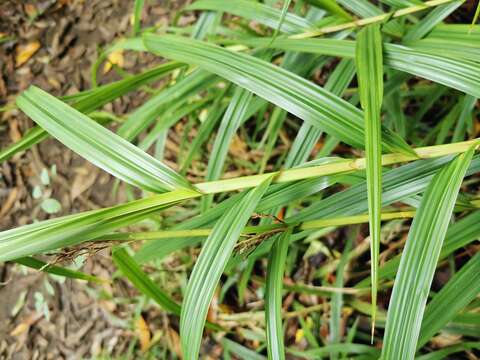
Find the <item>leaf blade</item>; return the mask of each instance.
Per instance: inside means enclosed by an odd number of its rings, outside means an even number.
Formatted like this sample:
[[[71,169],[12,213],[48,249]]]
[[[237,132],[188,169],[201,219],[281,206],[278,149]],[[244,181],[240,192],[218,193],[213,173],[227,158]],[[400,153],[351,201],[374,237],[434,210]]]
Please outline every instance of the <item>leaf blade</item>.
[[[420,331],[420,335],[417,346],[419,348],[425,344],[434,335],[461,310],[469,303],[471,302],[480,291],[480,283],[477,276],[480,272],[480,253],[477,253],[459,270],[435,296],[427,306],[425,312],[424,317]]]
[[[271,178],[267,178],[262,184],[248,192],[218,220],[212,232],[205,242],[199,257],[190,276],[182,305],[180,321],[180,327],[182,351],[185,359],[197,359],[200,348],[203,327],[206,319],[208,308],[218,282],[236,243],[241,231],[264,193],[270,184]]]
[[[400,353],[407,359],[413,359],[414,357],[422,319],[428,294],[450,217],[457,197],[460,186],[473,154],[473,148],[466,153],[460,155],[445,167],[435,176],[424,194],[420,207],[410,229],[405,248],[403,252],[388,311],[382,354],[383,359],[397,359]]]
[[[381,111],[383,96],[383,70],[382,39],[379,24],[373,24],[362,29],[357,36],[356,51],[356,61],[357,75],[361,105],[364,110],[365,132],[366,165],[369,224],[370,236],[372,287],[371,291],[372,301],[372,341],[375,325],[378,284],[378,267],[380,247],[382,192],[382,184]]]
[[[265,311],[268,355],[270,359],[285,359],[285,351],[283,337],[284,337],[282,323],[282,296],[283,280],[290,236],[291,234],[291,228],[284,233],[280,235],[274,240],[274,244],[268,259],[267,275],[266,280]]]
[[[349,103],[301,77],[255,57],[230,51],[211,44],[175,36],[166,35],[160,36],[149,34],[144,34],[144,41],[147,48],[154,53],[188,63],[194,63],[241,86],[299,117],[304,120],[330,133],[348,144],[358,147],[363,147],[364,132],[361,124],[362,112]],[[383,143],[385,150],[391,150],[411,154],[411,149],[401,138],[385,130],[383,134]]]
[[[117,248],[112,253],[113,261],[120,270],[132,283],[137,289],[152,299],[161,307],[169,312],[178,315],[180,314],[181,307],[155,284],[141,269],[132,257],[127,252],[125,248]]]
[[[14,259],[44,252],[63,247],[72,246],[96,238],[120,227],[129,225],[139,221],[165,208],[184,200],[199,196],[199,193],[188,190],[178,190],[108,208],[85,212],[44,221],[1,232],[0,237],[0,261],[9,261]]]
[[[32,86],[16,99],[19,108],[50,133],[74,151],[96,165],[117,177],[131,184],[152,192],[163,192],[180,188],[192,189],[190,182],[162,163],[95,122],[80,112],[76,110],[37,87]]]

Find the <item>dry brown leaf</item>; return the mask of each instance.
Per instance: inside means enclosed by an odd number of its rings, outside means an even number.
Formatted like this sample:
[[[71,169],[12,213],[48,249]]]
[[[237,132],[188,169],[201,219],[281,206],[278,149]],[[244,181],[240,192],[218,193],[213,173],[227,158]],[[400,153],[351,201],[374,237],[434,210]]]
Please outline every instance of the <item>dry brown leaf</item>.
[[[18,128],[18,121],[15,119],[14,119],[9,122],[9,135],[12,142],[16,142],[20,140],[22,138],[22,134],[20,132]]]
[[[25,45],[18,46],[16,50],[16,57],[15,59],[16,67],[20,67],[21,66],[25,63],[40,49],[41,45],[39,41],[35,40]]]
[[[43,316],[44,315],[34,312],[32,312],[26,319],[19,324],[11,331],[9,335],[13,337],[16,337],[28,331],[33,324]]]
[[[235,135],[232,140],[229,148],[229,152],[236,157],[243,159],[248,159],[248,155],[247,144],[237,135]]]
[[[136,331],[140,342],[141,350],[142,352],[146,352],[149,348],[151,343],[151,334],[148,326],[146,322],[142,316],[140,315],[138,319],[137,319],[135,323],[136,327]]]
[[[178,358],[183,358],[182,355],[179,334],[173,329],[169,327],[167,330],[167,335],[168,346],[170,350],[176,354]]]
[[[61,89],[61,85],[59,81],[53,78],[48,78],[47,80],[49,83],[51,85],[56,89],[58,90]]]
[[[29,18],[33,18],[37,16],[38,12],[38,11],[35,5],[33,4],[25,4],[24,7],[25,11]]]
[[[441,348],[454,345],[460,342],[461,341],[461,337],[460,335],[444,333],[440,333],[439,335],[431,339],[431,344],[436,348]]]
[[[12,188],[7,198],[3,204],[0,211],[0,218],[1,218],[6,215],[13,206],[17,198],[18,193],[18,189],[16,188]]]
[[[92,166],[86,164],[86,167],[78,170],[71,187],[70,196],[72,201],[74,200],[89,188],[93,185],[97,177],[98,173]]]

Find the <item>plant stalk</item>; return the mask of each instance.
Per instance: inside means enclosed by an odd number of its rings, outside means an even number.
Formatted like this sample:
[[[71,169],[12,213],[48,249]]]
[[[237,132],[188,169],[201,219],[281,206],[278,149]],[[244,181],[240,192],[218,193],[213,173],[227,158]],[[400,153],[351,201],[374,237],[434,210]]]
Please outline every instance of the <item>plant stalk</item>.
[[[454,1],[455,0],[430,0],[421,5],[416,5],[390,12],[380,15],[356,20],[338,25],[322,27],[322,28],[312,30],[302,33],[289,36],[290,39],[300,39],[309,38],[340,31],[359,27],[380,22],[385,22],[391,19],[396,18],[441,5]]]

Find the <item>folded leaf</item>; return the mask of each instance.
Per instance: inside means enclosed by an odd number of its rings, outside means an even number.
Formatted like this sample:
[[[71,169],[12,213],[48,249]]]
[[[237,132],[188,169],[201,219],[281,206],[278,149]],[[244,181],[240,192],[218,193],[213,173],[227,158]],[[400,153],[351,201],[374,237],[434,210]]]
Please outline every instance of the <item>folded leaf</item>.
[[[357,76],[361,105],[364,110],[365,128],[365,136],[367,187],[368,202],[371,258],[372,294],[372,332],[373,334],[376,315],[378,276],[378,262],[380,247],[382,192],[382,171],[381,124],[381,109],[383,97],[383,72],[382,39],[379,24],[374,24],[366,27],[359,32],[356,45],[356,60]]]

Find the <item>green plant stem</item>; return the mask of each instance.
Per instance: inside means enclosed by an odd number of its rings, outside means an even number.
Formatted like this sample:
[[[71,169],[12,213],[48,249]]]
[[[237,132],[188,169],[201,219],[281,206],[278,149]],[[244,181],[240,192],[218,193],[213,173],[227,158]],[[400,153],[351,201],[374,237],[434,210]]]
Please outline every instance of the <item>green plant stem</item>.
[[[416,5],[408,7],[376,16],[356,20],[338,25],[322,27],[322,28],[312,30],[302,33],[289,36],[290,39],[301,39],[314,37],[349,29],[351,29],[375,23],[385,22],[391,19],[401,17],[407,15],[433,7],[445,4],[455,0],[430,0],[432,1],[427,1],[421,5]]]
[[[355,159],[347,159],[338,162],[310,167],[291,169],[269,173],[208,182],[195,184],[196,189],[205,194],[213,194],[255,187],[267,178],[274,175],[273,183],[281,183],[311,178],[320,176],[337,174],[357,170],[363,170],[366,166],[366,162],[365,158],[359,158]],[[466,151],[472,146],[477,143],[480,139],[476,139],[467,141],[449,144],[424,147],[414,149],[417,156],[396,153],[386,154],[382,156],[382,166],[390,165],[398,163],[438,157],[446,155],[462,153]]]
[[[186,237],[204,237],[210,235],[213,229],[207,228],[202,229],[182,230],[172,230],[145,232],[129,233],[117,233],[105,235],[96,239],[99,240],[132,241],[166,239]],[[331,226],[341,226],[365,223],[368,222],[368,214],[359,215],[307,221],[297,225],[297,230],[309,230],[318,229]],[[256,226],[246,226],[242,232],[242,236],[263,233],[281,229],[286,229],[288,225],[279,223]],[[414,210],[403,211],[382,213],[381,220],[387,220],[411,218],[415,215],[415,211]]]

